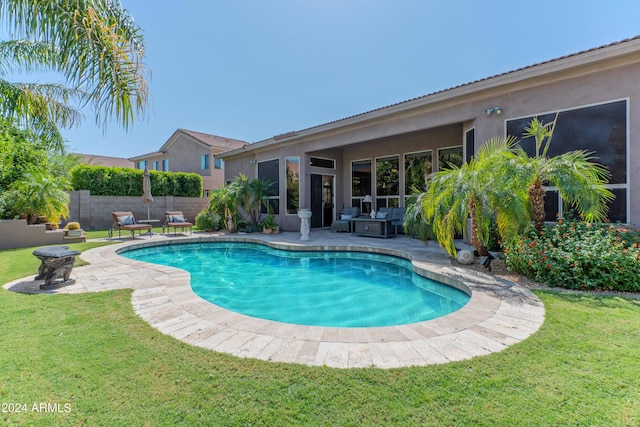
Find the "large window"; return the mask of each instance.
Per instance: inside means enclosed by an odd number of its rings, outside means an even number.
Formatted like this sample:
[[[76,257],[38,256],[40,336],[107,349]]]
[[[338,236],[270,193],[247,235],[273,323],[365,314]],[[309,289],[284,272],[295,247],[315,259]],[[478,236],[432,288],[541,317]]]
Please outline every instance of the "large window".
[[[399,171],[399,156],[391,156],[393,157],[376,158],[376,205],[378,209],[382,207],[399,207],[399,190],[400,186]]]
[[[597,162],[605,166],[611,174],[608,187],[614,192],[616,199],[609,205],[609,221],[627,222],[627,190],[628,186],[627,155],[627,101],[617,101],[604,104],[551,113],[541,114],[536,117],[544,123],[551,123],[558,116],[547,156],[552,157],[574,150],[584,150],[592,152]],[[532,116],[507,121],[507,134],[520,138],[520,144],[530,157],[535,155],[535,142],[533,138],[523,138],[524,129],[532,120]],[[567,210],[554,187],[550,187],[545,198],[547,220],[553,221]],[[551,201],[547,200],[553,198],[557,200]]]
[[[258,163],[258,179],[262,180],[271,184],[267,195],[269,212],[276,214],[279,214],[279,160],[275,159]],[[263,213],[267,213],[267,207],[263,207]]]
[[[432,150],[422,152],[405,154],[404,163],[405,197],[413,193],[415,189],[421,192],[426,190],[426,183],[428,175],[432,173]]]
[[[141,170],[143,170],[145,169],[147,165],[147,161],[141,161],[137,162],[137,168]]]
[[[286,167],[286,214],[297,214],[299,207],[300,181],[300,157],[285,157]]]
[[[367,160],[361,160],[352,162],[352,206],[362,208],[362,199],[367,195],[372,195],[372,178],[371,159]]]
[[[438,170],[449,169],[451,165],[461,167],[463,163],[463,150],[461,146],[439,149],[438,150]]]
[[[168,159],[164,159],[163,161],[162,159],[162,171],[169,171],[169,161]]]
[[[214,168],[217,169],[223,170],[224,168],[224,160],[220,158],[214,157]]]

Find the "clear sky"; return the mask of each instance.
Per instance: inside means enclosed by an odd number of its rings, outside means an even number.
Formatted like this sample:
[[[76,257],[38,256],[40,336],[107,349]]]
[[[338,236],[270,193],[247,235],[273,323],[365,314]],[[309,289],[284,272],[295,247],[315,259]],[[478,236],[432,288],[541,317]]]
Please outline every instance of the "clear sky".
[[[158,150],[178,127],[253,142],[294,130],[300,130],[550,59],[617,41],[640,34],[640,1],[550,0],[527,1],[509,0],[121,0],[144,31],[147,50],[146,63],[152,74],[149,84],[152,100],[148,113],[126,133],[116,124],[109,124],[106,133],[95,125],[93,113],[89,111],[80,127],[64,131],[69,151],[123,157],[130,157]]]

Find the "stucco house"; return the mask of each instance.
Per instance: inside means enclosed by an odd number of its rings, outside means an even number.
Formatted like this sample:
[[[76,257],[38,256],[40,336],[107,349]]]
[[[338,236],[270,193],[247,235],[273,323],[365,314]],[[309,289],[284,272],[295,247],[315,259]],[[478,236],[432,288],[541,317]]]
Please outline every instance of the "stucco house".
[[[559,114],[549,155],[576,149],[593,151],[599,162],[607,166],[612,175],[609,186],[616,197],[609,210],[609,220],[640,225],[640,36],[504,73],[317,126],[276,136],[220,155],[226,164],[225,175],[227,182],[242,172],[250,178],[264,178],[275,182],[271,203],[283,230],[297,230],[300,223],[296,213],[299,208],[312,209],[311,227],[328,227],[344,207],[358,206],[366,210],[369,204],[363,202],[366,195],[372,196],[373,208],[403,206],[412,186],[420,182],[425,174],[439,170],[445,162],[459,163],[469,159],[482,143],[492,137],[510,135],[521,137],[524,126],[535,116],[547,123]],[[566,209],[554,188],[547,188],[547,219],[552,221]],[[532,154],[533,141],[521,140],[521,145]]]
[[[177,129],[158,151],[130,158],[128,160],[134,163],[136,169],[145,169],[145,166],[152,170],[197,173],[203,176],[204,197],[208,196],[209,192],[224,185],[224,173],[225,165],[223,160],[218,155],[224,152],[244,147],[248,143],[239,140],[182,129]]]

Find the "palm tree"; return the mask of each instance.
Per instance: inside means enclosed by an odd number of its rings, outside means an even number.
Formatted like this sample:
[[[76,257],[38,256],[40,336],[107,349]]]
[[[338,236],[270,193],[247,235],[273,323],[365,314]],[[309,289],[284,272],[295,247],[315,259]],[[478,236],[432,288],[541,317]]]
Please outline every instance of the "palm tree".
[[[263,204],[268,206],[268,198],[269,190],[273,183],[264,181],[259,179],[254,179],[251,181],[241,173],[234,182],[237,187],[237,193],[239,200],[239,212],[250,222],[253,227],[257,227],[262,209]]]
[[[4,0],[0,4],[0,18],[7,29],[21,39],[0,42],[0,116],[18,120],[21,126],[28,127],[49,139],[54,147],[63,150],[63,140],[58,127],[66,128],[77,124],[82,116],[78,109],[90,104],[95,110],[96,123],[103,126],[112,118],[127,128],[133,123],[134,115],[144,113],[148,98],[144,64],[144,44],[140,29],[118,0],[42,0],[38,1]],[[66,80],[65,84],[14,83],[1,78],[10,73],[35,72],[51,71],[60,73]]]
[[[607,203],[613,200],[615,196],[605,185],[608,181],[609,173],[605,167],[594,162],[593,153],[582,150],[571,151],[551,158],[547,156],[558,114],[554,121],[546,124],[535,118],[525,130],[524,137],[531,137],[535,138],[536,150],[535,157],[529,157],[523,149],[517,150],[518,160],[517,164],[521,181],[527,189],[533,213],[535,227],[540,230],[545,224],[544,198],[546,191],[543,186],[556,186],[562,198],[571,205],[575,206],[580,216],[587,221],[605,221],[607,212]]]
[[[236,197],[232,193],[231,185],[229,184],[212,191],[209,198],[208,212],[214,212],[223,211],[223,216],[222,221],[224,227],[230,231],[233,230],[235,223],[234,212],[236,211],[234,202]]]
[[[514,137],[491,139],[484,143],[470,162],[457,166],[449,163],[448,168],[431,174],[426,192],[418,197],[421,203],[423,217],[430,224],[439,243],[450,255],[455,256],[456,252],[454,241],[456,235],[462,234],[469,217],[471,221],[471,242],[480,256],[489,254],[485,245],[489,240],[490,225],[493,218],[497,220],[498,230],[505,240],[516,236],[519,231],[525,227],[528,220],[528,214],[526,210],[526,193],[517,187],[514,181],[505,179],[496,184],[495,178],[501,176],[505,177],[512,175],[511,161],[516,157],[513,149],[517,142]]]
[[[64,176],[58,176],[54,175],[48,170],[35,169],[28,172],[18,181],[13,184],[4,196],[10,199],[13,206],[14,211],[19,213],[26,219],[29,224],[33,224],[37,220],[38,216],[46,216],[49,221],[57,223],[61,217],[67,218],[69,214],[69,209],[68,205],[70,196],[68,192],[71,188],[70,181]]]

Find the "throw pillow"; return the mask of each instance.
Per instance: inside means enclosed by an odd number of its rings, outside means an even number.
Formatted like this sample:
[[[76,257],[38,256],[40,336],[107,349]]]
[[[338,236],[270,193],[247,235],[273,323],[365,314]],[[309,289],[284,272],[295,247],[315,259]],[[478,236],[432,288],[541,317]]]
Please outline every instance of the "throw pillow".
[[[174,223],[178,223],[185,222],[184,216],[182,215],[171,215],[170,218],[170,222]]]
[[[133,216],[122,216],[117,218],[120,225],[132,225],[135,223],[134,220]]]
[[[388,215],[388,212],[377,212],[376,215],[376,219],[387,219]]]
[[[352,219],[352,215],[349,215],[341,214],[341,220],[345,220]]]

